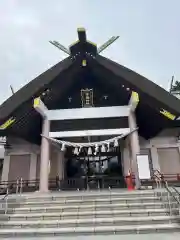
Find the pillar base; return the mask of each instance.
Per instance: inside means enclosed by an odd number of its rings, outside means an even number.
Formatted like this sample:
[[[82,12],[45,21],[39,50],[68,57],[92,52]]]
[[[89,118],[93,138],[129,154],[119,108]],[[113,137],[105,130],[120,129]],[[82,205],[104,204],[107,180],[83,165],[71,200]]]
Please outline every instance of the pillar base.
[[[51,192],[52,191],[47,190],[49,191],[42,191],[38,190],[33,193],[41,195],[40,194],[44,195],[42,194],[47,194]]]

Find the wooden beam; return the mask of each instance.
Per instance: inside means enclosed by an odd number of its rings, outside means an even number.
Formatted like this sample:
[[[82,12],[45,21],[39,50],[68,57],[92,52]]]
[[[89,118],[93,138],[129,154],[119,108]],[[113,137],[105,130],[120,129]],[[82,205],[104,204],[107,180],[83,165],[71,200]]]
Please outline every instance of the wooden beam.
[[[116,135],[127,134],[131,131],[130,130],[129,128],[122,128],[118,129],[107,129],[89,130],[85,130],[73,131],[69,131],[51,132],[49,133],[49,137],[54,138],[78,137],[96,136],[107,136]]]
[[[130,110],[129,106],[116,106],[112,107],[99,107],[83,108],[69,109],[53,110],[49,110],[45,111],[46,114],[49,120],[65,120],[82,119],[101,118],[123,117],[127,117],[129,114],[129,110]]]

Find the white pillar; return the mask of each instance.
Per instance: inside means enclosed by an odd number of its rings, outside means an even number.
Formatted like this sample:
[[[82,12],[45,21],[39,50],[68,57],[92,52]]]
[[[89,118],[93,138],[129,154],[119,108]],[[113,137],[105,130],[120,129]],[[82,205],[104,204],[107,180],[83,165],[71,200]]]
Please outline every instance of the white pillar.
[[[156,170],[161,171],[159,161],[157,148],[154,146],[152,146],[150,150],[151,152],[151,156],[153,168],[153,170]]]
[[[31,153],[30,166],[29,180],[31,181],[32,180],[36,180],[36,175],[37,161],[37,154],[33,153]]]
[[[41,149],[40,166],[40,182],[39,191],[42,192],[48,192],[48,184],[49,166],[49,142],[46,138],[42,137],[41,144]],[[43,122],[42,135],[47,136],[49,136],[50,124],[49,120],[47,118],[43,118]]]
[[[10,163],[10,155],[6,155],[6,154],[5,152],[4,158],[3,167],[1,179],[2,182],[7,182],[8,180],[9,171]]]
[[[58,165],[58,170],[57,173],[58,171],[59,180],[63,180],[64,178],[64,163],[65,165],[64,160],[64,152],[59,151],[58,154],[58,162],[57,167]]]
[[[132,170],[135,175],[135,184],[137,189],[139,189],[141,185],[139,177],[138,167],[137,160],[137,154],[141,153],[140,152],[140,148],[139,141],[138,131],[137,130],[133,132],[132,132],[129,137],[130,141],[132,157]],[[130,112],[128,117],[129,123],[129,127],[131,131],[132,131],[137,128],[136,121],[135,113],[131,111]]]

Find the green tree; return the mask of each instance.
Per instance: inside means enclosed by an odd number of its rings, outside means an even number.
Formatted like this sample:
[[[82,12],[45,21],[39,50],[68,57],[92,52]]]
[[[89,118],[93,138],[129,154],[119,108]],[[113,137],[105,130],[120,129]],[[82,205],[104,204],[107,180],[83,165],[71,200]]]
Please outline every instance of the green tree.
[[[171,91],[180,91],[180,82],[178,81],[176,81],[173,85],[171,89]]]

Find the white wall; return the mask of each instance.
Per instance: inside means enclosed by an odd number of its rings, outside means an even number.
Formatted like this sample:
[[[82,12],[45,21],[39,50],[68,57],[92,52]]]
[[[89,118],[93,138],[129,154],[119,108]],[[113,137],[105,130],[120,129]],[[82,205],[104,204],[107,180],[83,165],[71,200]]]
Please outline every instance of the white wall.
[[[24,140],[18,138],[14,138],[10,137],[12,138],[8,138],[8,142],[11,146],[11,148],[6,150],[5,152],[4,159],[4,164],[2,174],[1,181],[8,181],[9,169],[11,162],[12,161],[19,156],[28,155],[30,155],[30,161],[28,175],[26,179],[27,180],[34,180],[39,177],[39,172],[38,174],[39,169],[38,164],[40,167],[40,146],[35,145],[28,142]],[[52,146],[50,146],[51,148],[51,152],[50,156],[51,166],[50,176],[48,177],[54,178],[58,175],[61,179],[62,178],[64,174],[63,170],[64,166],[63,162],[65,161],[63,156],[58,154],[57,150]],[[21,168],[20,163],[17,167]]]
[[[10,155],[14,155],[29,154],[34,153],[38,154],[40,151],[40,147],[38,145],[32,144],[22,139],[16,138],[11,138],[13,137],[9,138],[8,137],[8,142],[11,146],[11,148],[7,150],[7,153]]]
[[[14,161],[14,157],[15,155],[17,159],[18,156],[26,155],[30,155],[29,173],[26,180],[34,179],[34,176],[36,176],[36,163],[37,155],[40,151],[40,147],[34,144],[32,144],[22,139],[9,137],[8,139],[8,143],[9,143],[11,147],[10,149],[6,149],[4,153],[4,161],[2,174],[1,181],[8,181],[9,172],[11,161]],[[21,168],[21,166],[19,163],[18,167]]]
[[[143,154],[146,149],[149,150],[151,156],[150,156],[152,161],[153,169],[157,169],[157,170],[161,171],[158,153],[158,149],[165,148],[177,148],[180,154],[180,144],[177,140],[177,137],[180,132],[180,128],[176,128],[172,129],[167,129],[161,132],[160,134],[153,138],[149,140],[146,140],[141,137],[139,137],[140,147],[143,152],[142,152]],[[130,169],[130,162],[127,158],[129,150],[127,148],[127,143],[126,146],[124,149],[124,165],[124,173],[126,176],[128,169]],[[167,165],[167,168],[169,168],[169,165]],[[172,165],[173,163],[172,159],[170,159],[172,161]],[[179,159],[179,163],[180,165],[180,161]]]

